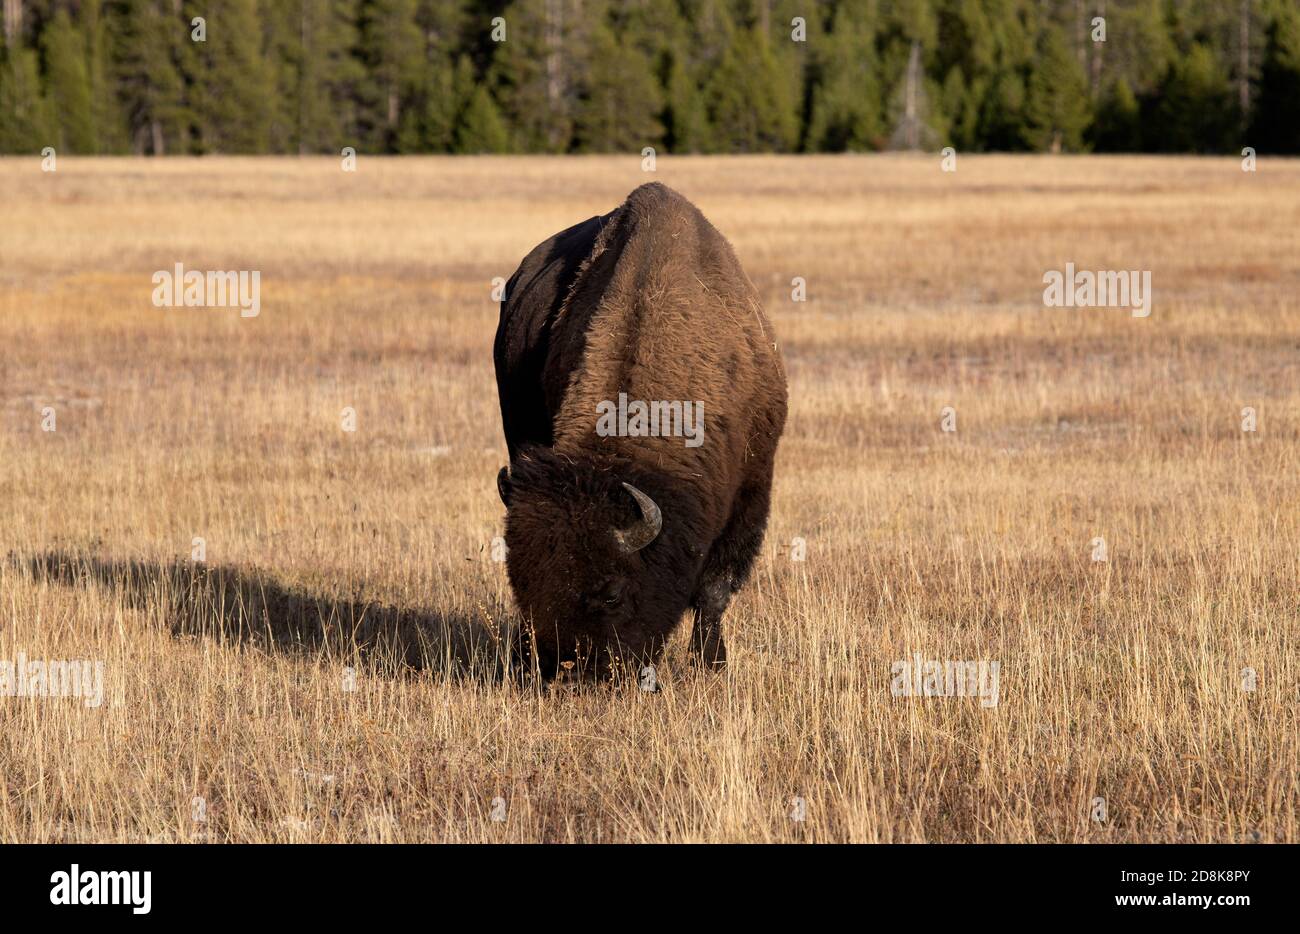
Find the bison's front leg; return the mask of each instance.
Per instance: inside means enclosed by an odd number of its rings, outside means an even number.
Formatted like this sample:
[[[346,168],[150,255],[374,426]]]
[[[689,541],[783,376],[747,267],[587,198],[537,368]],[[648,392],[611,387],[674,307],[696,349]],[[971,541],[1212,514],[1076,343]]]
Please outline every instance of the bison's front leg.
[[[741,488],[726,528],[710,550],[692,605],[696,613],[691,643],[694,661],[706,668],[720,671],[727,663],[722,631],[722,619],[732,596],[744,583],[760,549],[770,504],[771,459],[754,464],[754,477]]]
[[[706,669],[719,670],[726,666],[726,650],[722,627],[722,619],[732,596],[732,587],[730,579],[723,577],[715,577],[704,581],[692,602],[694,624],[691,639],[692,661]]]

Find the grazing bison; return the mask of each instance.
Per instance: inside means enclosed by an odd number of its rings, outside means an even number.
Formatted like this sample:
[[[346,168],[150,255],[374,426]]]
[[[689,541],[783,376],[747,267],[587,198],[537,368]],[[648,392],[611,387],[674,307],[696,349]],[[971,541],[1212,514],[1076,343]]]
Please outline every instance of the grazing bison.
[[[498,474],[498,489],[506,508],[507,571],[525,622],[524,643],[547,678],[563,667],[603,675],[653,662],[688,607],[693,610],[692,658],[712,669],[726,664],[721,617],[759,550],[768,514],[775,453],[786,415],[786,377],[772,327],[726,239],[685,198],[660,183],[639,186],[620,208],[560,232],[531,251],[507,284],[493,351],[510,466]]]

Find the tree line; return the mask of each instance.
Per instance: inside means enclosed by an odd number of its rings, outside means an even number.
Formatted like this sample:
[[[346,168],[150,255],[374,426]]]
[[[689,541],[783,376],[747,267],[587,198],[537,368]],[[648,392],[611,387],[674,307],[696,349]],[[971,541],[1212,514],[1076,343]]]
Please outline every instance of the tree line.
[[[544,153],[638,151],[722,153],[855,151],[953,146],[960,150],[1215,152],[1300,152],[1300,5],[1294,0],[0,0],[4,42],[0,57],[0,152],[181,154],[336,153],[346,146],[374,153]]]

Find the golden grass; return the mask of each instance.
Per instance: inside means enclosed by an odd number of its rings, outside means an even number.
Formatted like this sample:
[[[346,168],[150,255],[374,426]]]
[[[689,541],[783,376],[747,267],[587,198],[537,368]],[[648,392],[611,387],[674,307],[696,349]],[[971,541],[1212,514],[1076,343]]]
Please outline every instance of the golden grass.
[[[523,690],[494,681],[492,635],[514,612],[503,568],[489,553],[503,517],[493,478],[505,460],[491,363],[492,283],[549,233],[614,206],[647,177],[630,158],[363,159],[353,175],[331,160],[73,160],[44,175],[36,158],[0,162],[0,659],[103,659],[106,702],[0,696],[0,841],[1295,841],[1300,838],[1297,720],[1300,666],[1300,163],[1264,160],[1253,176],[1231,159],[964,157],[951,175],[932,157],[662,159],[656,177],[690,196],[734,244],[779,330],[790,375],[791,410],[764,555],[728,617],[729,672],[705,677],[685,665],[684,627],[658,674],[665,690]],[[1144,320],[1117,309],[1044,309],[1041,275],[1070,261],[1084,269],[1151,269],[1155,311]],[[150,274],[179,262],[193,269],[260,269],[263,313],[152,307]],[[911,657],[1000,661],[1000,702],[891,696],[891,663]],[[794,276],[807,279],[808,303],[790,302]],[[1239,430],[1245,406],[1260,413],[1257,433]],[[955,408],[958,432],[939,430],[943,406]],[[189,562],[193,537],[206,539],[206,563]],[[358,412],[355,434],[339,427],[346,406]],[[791,561],[793,538],[807,540],[807,561]],[[792,797],[806,799],[806,821],[791,820]],[[1089,818],[1095,797],[1106,798],[1106,821]],[[55,409],[57,431],[40,430],[44,408]],[[1091,560],[1099,536],[1110,560]]]

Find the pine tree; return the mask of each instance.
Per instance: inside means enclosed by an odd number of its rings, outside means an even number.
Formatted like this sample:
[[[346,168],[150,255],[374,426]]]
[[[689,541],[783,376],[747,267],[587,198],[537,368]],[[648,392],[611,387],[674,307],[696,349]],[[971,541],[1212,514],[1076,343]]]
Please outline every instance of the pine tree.
[[[881,92],[874,46],[874,35],[864,4],[844,4],[837,13],[828,34],[816,37],[813,92],[805,148],[815,151],[862,150],[881,147],[884,135]]]
[[[587,152],[615,152],[638,151],[646,145],[657,146],[665,130],[657,117],[663,106],[659,88],[651,69],[651,63],[643,51],[618,40],[607,26],[601,25],[594,30],[590,49],[591,63],[585,72],[575,117],[575,136],[578,149]]]
[[[1124,77],[1120,76],[1110,80],[1098,106],[1097,116],[1091,135],[1096,150],[1106,152],[1136,152],[1142,149],[1141,116],[1139,102]]]
[[[196,151],[245,154],[265,152],[269,145],[274,79],[260,48],[262,37],[255,0],[206,0],[206,42],[193,43],[196,55],[191,95]]]
[[[57,126],[48,103],[41,91],[36,53],[19,45],[14,45],[7,48],[0,60],[0,153],[39,153],[44,147],[56,145]]]
[[[467,57],[462,57],[457,66],[455,86],[456,98],[462,102],[457,118],[454,134],[454,151],[462,154],[503,153],[511,150],[508,130],[492,98],[484,84],[475,80],[472,66]]]
[[[79,28],[85,42],[87,78],[90,86],[91,104],[91,136],[97,153],[119,153],[127,150],[127,138],[123,116],[119,108],[113,81],[111,77],[110,40],[100,0],[83,0]]]
[[[507,26],[507,40],[496,44],[490,75],[491,86],[514,135],[514,149],[527,152],[566,152],[572,144],[580,69],[586,62],[581,53],[584,30],[601,16],[601,6],[595,3],[582,4],[567,0],[514,0],[502,14]]]
[[[404,109],[401,124],[396,138],[395,151],[401,153],[436,152],[449,152],[454,146],[458,102],[455,87],[455,73],[449,62],[438,57],[426,63],[411,88],[410,99]]]
[[[1067,43],[1059,28],[1049,27],[1043,32],[1039,45],[1039,55],[1028,84],[1025,109],[1026,123],[1023,136],[1032,148],[1042,151],[1081,151],[1084,147],[1084,133],[1092,120],[1087,91],[1087,79],[1077,57],[1071,53]]]
[[[766,45],[774,57],[776,66],[776,79],[782,85],[778,94],[778,101],[789,110],[789,121],[794,129],[789,151],[800,151],[804,146],[811,104],[808,80],[813,67],[813,57],[807,41],[800,42],[792,41],[792,20],[796,15],[805,18],[805,31],[812,29],[815,35],[821,16],[811,15],[806,0],[750,0],[756,9],[755,28],[766,40]],[[846,0],[848,5],[871,2],[871,0]]]
[[[113,0],[105,5],[106,23],[113,52],[110,71],[133,150],[138,154],[149,153],[157,155],[188,144],[187,112],[182,98],[183,86],[175,55],[180,42],[189,42],[189,22],[163,14],[159,0]]]
[[[730,46],[708,85],[707,94],[713,137],[710,148],[715,151],[733,153],[790,151],[797,145],[799,132],[794,103],[790,98],[790,89],[765,36],[755,29],[736,29]]]
[[[1300,9],[1280,1],[1275,6],[1267,32],[1267,42],[1261,68],[1258,97],[1248,141],[1260,152],[1300,154]]]
[[[362,93],[361,132],[367,144],[378,150],[391,152],[397,149],[404,108],[413,98],[423,64],[423,39],[415,20],[416,8],[415,0],[363,0],[361,10],[360,54],[367,71]]]
[[[968,97],[976,101],[979,112],[976,149],[1012,151],[1025,149],[1027,78],[1037,57],[1035,34],[1025,0],[985,0],[987,27],[993,38],[993,60],[970,57],[967,66]],[[979,22],[969,25],[973,35],[982,27]]]
[[[456,90],[456,70],[454,64],[466,15],[460,0],[419,0],[414,20],[421,34],[422,48],[422,63],[412,83],[409,103],[405,106],[396,145],[397,152],[448,152],[454,149],[457,115],[464,103]]]
[[[979,148],[980,88],[968,88],[960,65],[954,65],[948,72],[944,82],[941,97],[943,112],[948,118],[948,139],[957,148],[966,152]]]
[[[729,44],[734,26],[723,3],[718,0],[693,0],[682,15],[666,16],[666,21],[658,24],[657,33],[662,60],[661,75],[665,89],[664,140],[668,151],[676,153],[694,153],[710,151],[715,138],[709,119],[706,91],[707,76],[713,72]]]
[[[681,57],[676,57],[670,66],[667,96],[668,104],[666,115],[666,140],[668,151],[676,153],[706,152],[713,136],[703,92],[690,67]]]
[[[1232,148],[1239,116],[1227,73],[1206,46],[1198,42],[1192,45],[1187,55],[1175,62],[1161,90],[1152,135],[1153,148],[1161,151],[1202,153],[1223,152]]]
[[[1027,95],[1025,80],[1017,69],[997,72],[992,79],[988,92],[983,96],[979,122],[980,148],[997,151],[1012,151],[1025,149],[1026,145],[1024,136]]]
[[[74,26],[67,12],[60,8],[42,33],[46,67],[46,89],[58,128],[58,149],[81,154],[91,154],[97,150],[92,113],[92,93],[86,66],[86,53],[81,33]]]
[[[947,123],[947,137],[952,144],[964,151],[985,148],[985,109],[994,86],[994,79],[1000,67],[1016,71],[1020,63],[1009,60],[1008,47],[1014,44],[1006,38],[1006,16],[1015,21],[1014,14],[1006,9],[999,11],[986,0],[943,0],[939,7],[937,48],[935,58],[935,72],[943,76],[942,90],[939,96],[940,110]],[[999,115],[1002,120],[1019,118],[1000,110]],[[1010,135],[1018,136],[1018,129]]]
[[[1107,10],[1106,68],[1109,76],[1123,78],[1138,99],[1153,93],[1164,79],[1177,53],[1163,10],[1163,0],[1130,0],[1124,4],[1113,3]]]
[[[281,0],[264,8],[264,27],[267,39],[267,64],[276,86],[269,129],[271,150],[278,152],[338,152],[344,145],[357,144],[355,96],[365,72],[352,53],[357,37],[354,25],[356,0]]]

